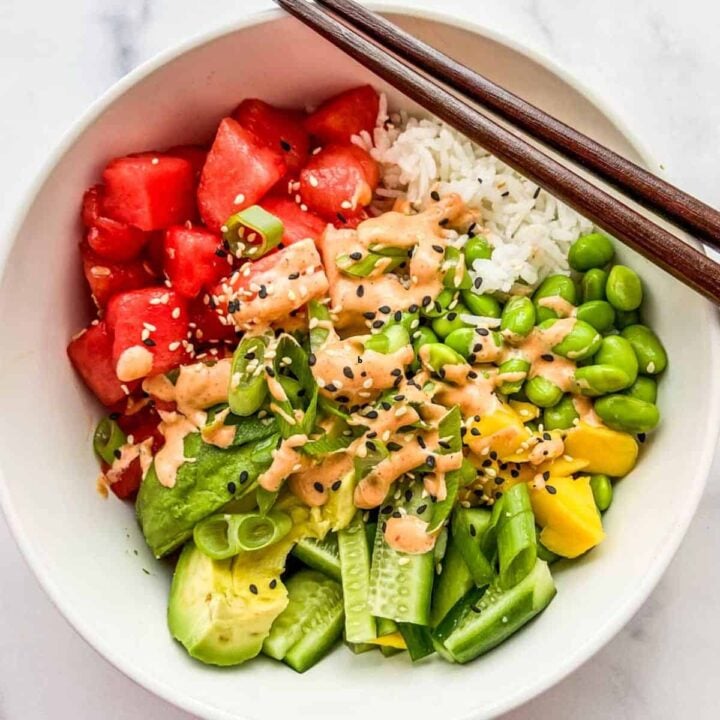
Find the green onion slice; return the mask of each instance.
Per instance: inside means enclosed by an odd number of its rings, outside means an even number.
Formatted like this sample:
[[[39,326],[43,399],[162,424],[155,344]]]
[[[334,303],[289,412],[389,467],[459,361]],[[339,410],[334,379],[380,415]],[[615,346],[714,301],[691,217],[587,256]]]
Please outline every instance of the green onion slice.
[[[196,525],[193,534],[194,542],[202,552],[213,559],[222,560],[235,556],[242,552],[251,552],[265,548],[281,540],[292,528],[292,520],[286,513],[273,511],[264,515],[257,513],[212,515]]]
[[[254,260],[261,258],[282,241],[284,230],[283,222],[277,217],[268,212],[258,205],[254,205],[230,216],[224,226],[223,237],[229,245],[232,252],[238,257],[247,258]]]
[[[95,431],[93,439],[93,445],[95,453],[105,462],[111,466],[116,458],[116,452],[128,441],[124,433],[116,422],[108,417],[104,417],[98,424]]]

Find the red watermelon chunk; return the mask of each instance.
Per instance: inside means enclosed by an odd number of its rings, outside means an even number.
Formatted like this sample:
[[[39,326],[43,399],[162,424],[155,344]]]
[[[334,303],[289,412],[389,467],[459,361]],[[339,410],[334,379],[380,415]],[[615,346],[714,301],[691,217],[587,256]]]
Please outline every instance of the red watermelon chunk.
[[[350,142],[352,136],[358,134],[363,130],[371,132],[376,124],[379,107],[379,95],[369,84],[340,93],[325,102],[305,120],[305,126],[309,133],[318,140],[321,144]]]
[[[276,216],[283,222],[284,228],[282,243],[287,246],[305,239],[310,238],[316,241],[320,238],[327,224],[324,220],[314,213],[308,210],[303,210],[292,198],[285,196],[268,196],[262,202],[262,207],[270,213]]]
[[[186,298],[195,298],[204,287],[210,287],[223,277],[231,273],[231,268],[226,259],[228,252],[223,249],[221,237],[202,227],[173,226],[166,231],[164,242],[164,269],[175,290]]]
[[[234,324],[230,321],[226,324],[222,322],[220,313],[208,303],[206,304],[203,297],[198,297],[191,304],[189,308],[190,326],[193,344],[197,347],[210,345],[237,340],[237,335]]]
[[[300,196],[307,206],[329,221],[345,223],[350,218],[362,214],[364,206],[369,205],[379,180],[379,172],[376,163],[366,151],[352,144],[345,145],[329,145],[312,157],[301,173],[300,180]]]
[[[114,335],[113,350],[113,362],[118,379],[128,381],[166,372],[183,363],[187,358],[187,353],[183,344],[188,334],[188,317],[185,299],[173,290],[163,287],[151,287],[115,295],[108,307],[106,321]]]
[[[145,231],[161,229],[192,219],[196,213],[194,198],[195,185],[192,164],[186,160],[157,153],[145,153],[116,159],[110,162],[103,172],[103,179],[105,186],[102,204],[104,213],[113,219],[133,225]]]
[[[309,153],[309,136],[303,125],[305,114],[299,111],[278,109],[259,99],[246,99],[232,112],[232,117],[253,134],[259,144],[281,153],[286,164],[288,173],[292,175],[298,173],[307,160]]]
[[[180,145],[167,149],[163,154],[183,159],[189,162],[193,171],[193,176],[196,186],[199,181],[202,170],[207,158],[208,150],[202,146],[196,145]]]
[[[75,369],[88,387],[102,404],[111,406],[125,399],[130,390],[126,393],[121,382],[116,376],[115,367],[112,356],[113,340],[104,322],[99,322],[90,326],[71,341],[67,349],[68,355]]]

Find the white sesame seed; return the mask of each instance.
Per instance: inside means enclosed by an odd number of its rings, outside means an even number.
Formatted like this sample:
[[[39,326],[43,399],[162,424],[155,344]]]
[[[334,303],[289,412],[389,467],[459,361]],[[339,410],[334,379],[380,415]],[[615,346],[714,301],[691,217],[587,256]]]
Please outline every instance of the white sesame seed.
[[[245,202],[245,195],[241,193],[239,193],[234,199],[233,203],[236,205],[239,205]]]
[[[93,266],[90,270],[91,275],[95,277],[106,277],[111,275],[111,271],[109,268],[102,266]]]
[[[168,349],[172,352],[176,351],[180,347],[181,343],[178,341],[173,341],[168,345]]]
[[[345,200],[341,202],[341,208],[344,209],[350,209],[352,208],[352,204],[349,200]]]
[[[319,184],[318,180],[316,176],[312,174],[308,176],[308,181],[311,186],[316,188]]]
[[[159,163],[159,158],[155,157],[154,156],[151,160],[151,164],[154,165],[158,165]]]

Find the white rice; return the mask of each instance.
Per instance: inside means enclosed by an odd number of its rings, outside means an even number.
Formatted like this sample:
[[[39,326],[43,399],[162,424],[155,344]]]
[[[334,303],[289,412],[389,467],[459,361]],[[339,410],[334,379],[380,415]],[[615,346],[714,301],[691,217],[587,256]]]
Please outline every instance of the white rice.
[[[368,149],[381,166],[381,184],[377,194],[391,201],[397,198],[407,199],[417,210],[431,202],[430,192],[436,191],[440,196],[456,192],[480,218],[475,234],[483,234],[494,248],[492,260],[477,260],[469,270],[473,279],[481,277],[483,292],[526,292],[538,285],[547,275],[558,273],[569,274],[567,255],[570,244],[580,236],[593,230],[592,223],[450,127],[436,119],[421,119],[402,113],[387,117],[387,104],[383,97],[377,124],[372,137],[366,133],[354,140]]]

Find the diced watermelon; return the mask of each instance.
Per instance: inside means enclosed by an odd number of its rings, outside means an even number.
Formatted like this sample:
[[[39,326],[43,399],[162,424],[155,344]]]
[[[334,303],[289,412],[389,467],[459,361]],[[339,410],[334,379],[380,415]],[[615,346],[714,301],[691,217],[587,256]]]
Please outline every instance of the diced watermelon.
[[[127,436],[132,436],[133,443],[138,444],[149,438],[153,438],[152,451],[155,454],[164,444],[164,437],[158,428],[161,419],[154,405],[149,403],[133,414],[123,414],[117,419],[117,423]]]
[[[223,249],[221,237],[202,227],[174,226],[165,231],[164,248],[164,269],[175,290],[186,298],[195,298],[203,287],[210,287],[223,277],[231,273],[231,268],[226,259],[228,252]]]
[[[145,231],[161,229],[190,220],[195,216],[195,185],[192,164],[185,159],[154,153],[145,153],[116,159],[110,162],[103,172],[105,186],[102,204],[104,213],[113,219],[136,226]]]
[[[265,194],[286,173],[286,166],[280,150],[276,150],[260,145],[253,135],[232,118],[225,118],[221,122],[202,172],[198,193],[198,205],[205,224],[213,231],[218,231],[231,215],[258,202]]]
[[[165,231],[161,230],[149,233],[143,255],[146,261],[147,266],[157,278],[161,278],[164,273],[164,247]]]
[[[261,203],[263,208],[280,219],[284,226],[284,231],[282,243],[287,246],[305,239],[310,238],[316,241],[320,238],[328,223],[310,210],[305,211],[291,198],[287,196],[267,196]]]
[[[100,257],[86,244],[81,244],[81,251],[84,273],[94,299],[99,308],[104,308],[114,294],[149,286],[156,280],[146,263],[139,260],[123,263],[109,261]]]
[[[151,287],[119,294],[112,298],[107,310],[106,323],[114,334],[113,351],[113,362],[118,377],[124,381],[138,379],[147,376],[163,373],[183,363],[188,357],[182,342],[186,340],[188,329],[188,317],[185,299],[173,290],[163,287]]]
[[[232,112],[232,117],[253,134],[257,141],[264,146],[281,153],[285,161],[288,173],[295,176],[308,159],[310,137],[303,126],[305,114],[299,111],[278,109],[259,99],[246,99]]]
[[[188,161],[192,167],[194,180],[196,185],[199,181],[202,170],[208,155],[208,150],[202,146],[196,145],[180,145],[167,149],[163,154],[184,159]]]
[[[140,458],[137,457],[125,467],[109,486],[113,493],[120,499],[128,499],[135,495],[139,488],[142,481],[142,468]]]
[[[90,326],[71,341],[67,349],[68,355],[73,365],[87,386],[104,406],[111,406],[126,398],[126,393],[115,373],[115,367],[112,356],[113,339],[104,322],[100,322]]]
[[[197,346],[205,346],[227,341],[236,341],[238,336],[231,321],[226,325],[221,322],[220,315],[210,304],[205,304],[202,295],[192,302],[189,307],[190,327],[193,338],[193,343]]]
[[[87,243],[96,254],[108,260],[119,262],[126,262],[134,259],[139,256],[148,238],[149,234],[131,225],[100,216],[93,227],[89,228],[86,237]]]
[[[83,224],[87,227],[91,227],[95,224],[97,220],[102,214],[102,185],[98,184],[91,187],[84,193],[82,203],[81,216]]]
[[[300,195],[306,205],[323,217],[331,221],[340,220],[341,224],[354,215],[361,214],[363,206],[369,205],[379,179],[379,171],[375,162],[366,151],[352,144],[345,145],[329,145],[312,157],[300,174]]]
[[[369,84],[340,93],[325,102],[305,120],[305,126],[309,133],[322,144],[350,142],[352,135],[358,134],[363,130],[371,132],[376,124],[379,107],[379,95]]]

